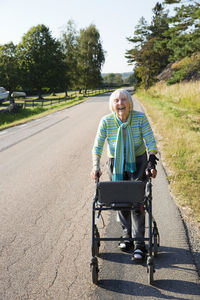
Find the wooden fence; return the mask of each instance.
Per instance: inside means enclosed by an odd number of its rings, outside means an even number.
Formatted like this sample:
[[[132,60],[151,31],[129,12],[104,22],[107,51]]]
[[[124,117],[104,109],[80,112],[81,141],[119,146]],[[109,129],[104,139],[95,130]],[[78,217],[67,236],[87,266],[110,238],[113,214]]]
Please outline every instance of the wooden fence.
[[[112,91],[114,89],[99,89],[97,90],[87,90],[87,92],[82,94],[79,94],[78,91],[76,91],[72,93],[67,97],[57,98],[53,98],[35,99],[31,100],[27,99],[24,99],[23,102],[23,106],[26,107],[30,107],[43,106],[41,107],[52,105],[63,102],[66,102],[73,99],[77,97],[81,97],[80,98],[84,96],[88,97],[108,91]]]
[[[81,95],[78,91],[69,91],[69,96],[60,98],[53,98],[33,99],[21,99],[23,98],[13,99],[13,98],[0,105],[0,111],[5,111],[9,110],[10,104],[15,103],[19,104],[20,105],[25,108],[28,107],[34,107],[41,106],[41,107],[54,105],[55,104],[63,102],[66,102],[73,99],[77,97],[81,100],[81,98],[85,96],[88,97],[96,95],[102,93],[113,91],[115,89],[109,88],[98,88],[100,89],[91,90],[87,90],[87,91],[85,94],[84,91]]]

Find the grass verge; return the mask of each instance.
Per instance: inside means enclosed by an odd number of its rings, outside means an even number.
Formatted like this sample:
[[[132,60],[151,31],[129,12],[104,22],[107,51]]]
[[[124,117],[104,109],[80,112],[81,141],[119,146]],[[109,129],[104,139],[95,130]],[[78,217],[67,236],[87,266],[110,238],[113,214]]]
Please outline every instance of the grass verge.
[[[66,100],[66,102],[64,102],[43,107],[39,106],[32,108],[24,108],[20,111],[16,113],[11,113],[3,111],[0,111],[0,130],[1,130],[14,126],[25,123],[25,122],[36,119],[49,114],[75,105],[87,100],[89,96],[84,96],[80,95],[75,98],[70,100]],[[94,96],[99,94],[99,91],[94,91],[92,95],[91,93],[90,96]],[[105,91],[105,89],[103,93],[110,91],[110,90]]]
[[[168,178],[170,182],[170,186],[177,202],[185,216],[196,221],[196,222],[200,229],[200,194],[199,190],[200,180],[200,172],[199,174],[200,164],[199,146],[200,136],[200,101],[199,97],[200,91],[200,84],[195,82],[193,83],[182,83],[171,86],[168,86],[164,83],[158,84],[146,91],[142,90],[137,91],[136,95],[139,99],[146,109],[152,121],[152,123],[158,139],[158,146],[160,149],[163,157],[164,163],[169,173]]]

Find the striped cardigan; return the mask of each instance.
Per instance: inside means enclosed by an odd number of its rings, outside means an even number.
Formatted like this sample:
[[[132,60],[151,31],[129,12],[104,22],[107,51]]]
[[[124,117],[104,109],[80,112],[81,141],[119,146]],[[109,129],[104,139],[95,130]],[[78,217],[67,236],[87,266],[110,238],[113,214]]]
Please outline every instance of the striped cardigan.
[[[118,128],[115,122],[114,118],[113,113],[103,117],[100,122],[94,144],[92,152],[93,156],[93,169],[99,169],[99,164],[100,158],[102,154],[104,145],[106,139],[107,137],[107,154],[109,158],[114,158],[116,140]],[[137,111],[133,111],[133,116],[131,122],[131,130],[133,138],[135,149],[135,157],[139,156],[145,153],[147,147],[148,152],[154,151],[157,152],[156,144],[152,130],[148,121],[144,113]]]

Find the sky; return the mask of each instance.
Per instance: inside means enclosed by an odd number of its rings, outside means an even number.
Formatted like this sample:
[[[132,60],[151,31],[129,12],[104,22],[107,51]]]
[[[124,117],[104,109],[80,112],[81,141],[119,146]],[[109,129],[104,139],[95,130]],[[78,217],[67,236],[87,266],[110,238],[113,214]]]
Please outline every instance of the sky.
[[[126,50],[132,49],[132,44],[128,42],[127,37],[132,37],[136,26],[142,16],[150,23],[152,18],[152,10],[158,0],[30,0],[0,0],[0,45],[7,43],[11,41],[17,45],[21,40],[23,35],[27,33],[30,28],[39,24],[43,24],[49,27],[53,37],[59,38],[62,32],[66,27],[68,21],[73,20],[76,25],[77,30],[86,28],[91,24],[95,24],[98,31],[99,31],[103,48],[106,52],[105,59],[105,63],[102,68],[102,73],[117,73],[130,72],[133,70],[133,66],[128,65],[125,55]]]

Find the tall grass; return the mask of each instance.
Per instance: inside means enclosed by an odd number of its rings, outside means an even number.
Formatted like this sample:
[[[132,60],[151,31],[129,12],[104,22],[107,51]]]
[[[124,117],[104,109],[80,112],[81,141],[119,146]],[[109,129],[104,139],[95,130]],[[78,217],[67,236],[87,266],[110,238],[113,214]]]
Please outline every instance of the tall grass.
[[[168,86],[164,83],[159,83],[152,87],[147,91],[141,90],[137,92],[137,95],[146,108],[152,120],[158,139],[158,144],[162,154],[164,162],[169,171],[169,175],[170,185],[179,205],[187,212],[187,216],[194,217],[196,221],[200,223],[200,188],[199,190],[200,182],[200,95],[200,82],[190,82],[188,83],[181,83],[170,86]]]
[[[199,80],[194,82],[189,82],[179,83],[169,86],[164,82],[157,83],[157,84],[149,89],[147,93],[153,97],[158,97],[168,101],[175,104],[179,104],[179,107],[183,109],[189,109],[200,112],[200,84]]]

